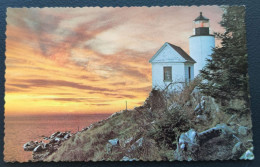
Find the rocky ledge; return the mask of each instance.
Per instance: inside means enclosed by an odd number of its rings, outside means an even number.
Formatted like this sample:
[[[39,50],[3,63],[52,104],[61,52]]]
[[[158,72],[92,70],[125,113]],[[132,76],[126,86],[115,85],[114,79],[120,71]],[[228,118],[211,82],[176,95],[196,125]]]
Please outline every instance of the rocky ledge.
[[[241,133],[242,126],[239,127],[238,130],[233,129],[225,124],[219,124],[214,127],[199,133],[192,129],[191,129],[185,133],[182,133],[178,141],[177,148],[175,151],[175,158],[180,161],[185,160],[191,161],[192,160],[224,160],[233,159],[250,160],[254,159],[252,140],[242,140],[243,136],[247,135],[247,131]]]
[[[53,133],[50,137],[43,137],[44,141],[39,141],[41,142],[35,141],[30,141],[26,143],[23,145],[24,151],[32,151],[33,153],[33,160],[41,161],[51,154],[59,148],[62,142],[67,141],[65,140],[69,139],[72,135],[69,130],[68,132],[57,132]]]

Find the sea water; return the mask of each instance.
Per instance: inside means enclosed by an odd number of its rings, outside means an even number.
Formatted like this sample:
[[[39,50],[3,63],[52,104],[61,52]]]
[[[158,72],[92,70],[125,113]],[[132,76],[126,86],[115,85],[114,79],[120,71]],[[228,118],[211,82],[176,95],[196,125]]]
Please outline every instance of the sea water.
[[[58,131],[62,132],[67,131],[71,131],[71,133],[75,133],[83,128],[88,126],[93,123],[107,118],[110,114],[75,114],[71,115],[37,115],[15,116],[6,116],[5,119],[4,154],[4,160],[7,162],[12,162],[16,161],[21,162],[26,162],[32,159],[32,152],[24,151],[23,146],[26,142],[33,141],[42,141],[44,136],[49,137],[53,133]]]

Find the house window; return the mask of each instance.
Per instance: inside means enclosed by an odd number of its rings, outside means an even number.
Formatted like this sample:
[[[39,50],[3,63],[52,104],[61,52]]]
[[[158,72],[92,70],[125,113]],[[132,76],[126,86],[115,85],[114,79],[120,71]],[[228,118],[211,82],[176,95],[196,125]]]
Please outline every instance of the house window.
[[[189,81],[191,80],[191,67],[188,67],[188,71]]]
[[[164,67],[164,81],[166,81],[171,82],[172,80],[172,67]]]

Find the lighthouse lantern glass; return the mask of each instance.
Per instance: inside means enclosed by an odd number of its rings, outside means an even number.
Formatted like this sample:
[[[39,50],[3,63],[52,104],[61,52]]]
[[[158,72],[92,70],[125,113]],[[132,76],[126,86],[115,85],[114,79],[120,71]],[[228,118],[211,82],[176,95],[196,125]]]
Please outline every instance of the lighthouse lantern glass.
[[[205,27],[209,27],[209,21],[207,20],[199,20],[194,22],[195,28]]]

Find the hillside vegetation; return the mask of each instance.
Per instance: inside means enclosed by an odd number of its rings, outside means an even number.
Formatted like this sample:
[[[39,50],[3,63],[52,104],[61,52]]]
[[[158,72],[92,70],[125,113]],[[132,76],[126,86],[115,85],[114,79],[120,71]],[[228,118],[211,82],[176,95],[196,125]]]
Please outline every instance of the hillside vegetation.
[[[223,123],[232,129],[232,133],[244,144],[241,152],[238,156],[231,153],[233,148],[239,141],[224,143],[222,147],[226,147],[225,153],[219,157],[217,155],[214,159],[220,159],[239,158],[248,149],[252,146],[252,138],[250,114],[245,113],[241,114],[223,112],[219,104],[215,103],[213,98],[202,96],[198,91],[196,87],[198,80],[196,80],[185,88],[183,92],[179,94],[174,94],[165,96],[164,92],[161,92],[153,90],[150,94],[149,98],[145,101],[144,105],[131,110],[123,111],[113,114],[107,119],[94,124],[87,128],[77,133],[66,141],[53,153],[46,158],[45,161],[96,161],[109,160],[113,161],[126,160],[141,160],[145,161],[164,160],[180,160],[180,156],[178,154],[180,135],[192,129],[197,132],[201,132],[214,127],[218,124]],[[239,134],[238,130],[241,126],[246,127],[248,130],[246,135]],[[243,103],[240,102],[236,107],[243,109]],[[181,160],[190,160],[182,155]],[[213,155],[220,154],[224,149]],[[192,160],[196,160],[193,156]],[[205,153],[201,153],[203,156]],[[206,154],[204,158],[207,158]]]

